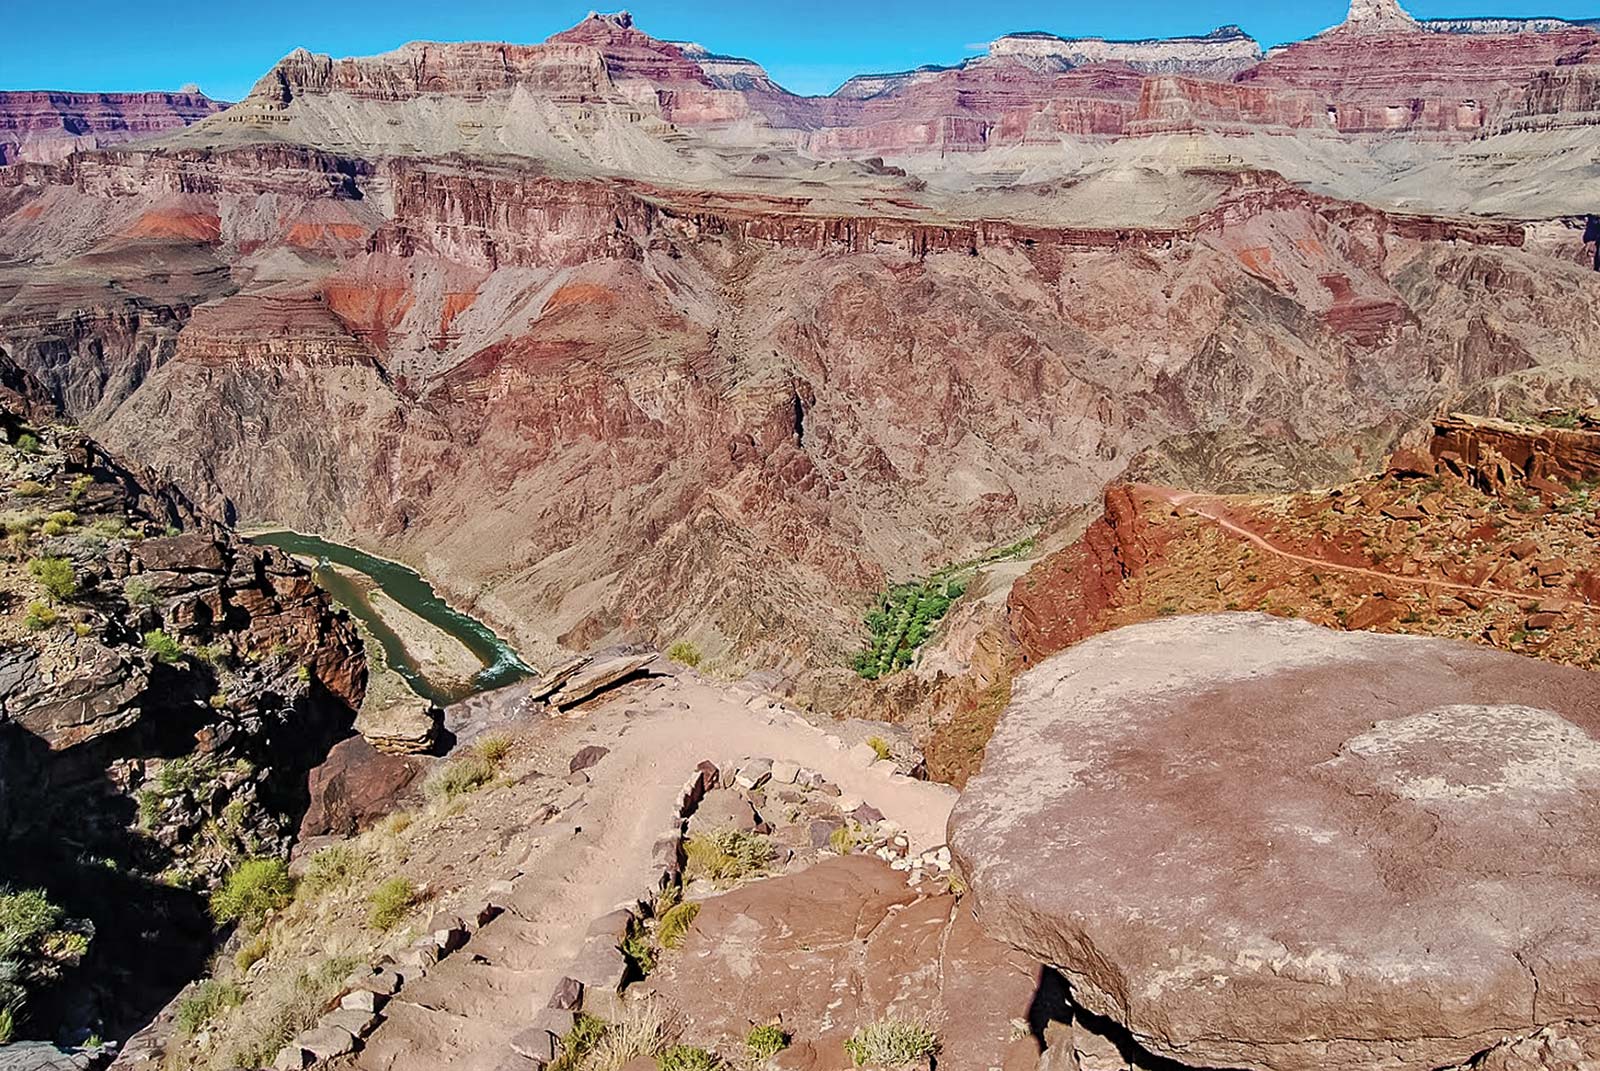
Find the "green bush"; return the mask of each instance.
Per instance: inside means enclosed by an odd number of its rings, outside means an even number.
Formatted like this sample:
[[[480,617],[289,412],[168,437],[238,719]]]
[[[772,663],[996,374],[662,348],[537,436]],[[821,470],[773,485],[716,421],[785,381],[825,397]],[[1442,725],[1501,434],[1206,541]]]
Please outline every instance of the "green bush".
[[[15,1033],[31,990],[61,978],[64,968],[76,964],[88,950],[90,937],[76,926],[42,889],[17,890],[0,884],[0,1044],[6,1043]]]
[[[259,858],[244,861],[232,871],[211,898],[211,912],[217,921],[223,923],[238,921],[253,925],[258,924],[270,913],[286,907],[293,898],[294,888],[285,863],[277,858]]]
[[[700,904],[689,902],[677,904],[665,910],[658,919],[657,937],[662,947],[671,950],[681,947],[688,930],[700,911]]]
[[[702,654],[692,642],[686,641],[678,641],[670,646],[667,651],[668,658],[690,668],[696,668],[702,663]]]
[[[82,474],[73,479],[68,492],[69,500],[76,502],[92,487],[95,481],[92,475]]]
[[[577,1071],[587,1056],[600,1044],[610,1029],[610,1025],[603,1019],[588,1013],[579,1013],[576,1017],[573,1027],[560,1041],[561,1051],[547,1071]]]
[[[43,631],[54,626],[59,619],[58,613],[46,603],[41,601],[34,601],[29,604],[28,611],[24,619],[24,626],[31,631]]]
[[[64,558],[48,557],[35,558],[29,562],[28,568],[30,573],[53,599],[60,600],[69,599],[78,593],[78,582],[72,564]]]
[[[368,922],[374,928],[385,931],[390,930],[407,915],[417,899],[417,889],[409,879],[402,877],[393,877],[380,884],[368,897],[369,909]]]
[[[675,1045],[662,1052],[657,1061],[658,1071],[714,1071],[724,1065],[715,1056],[703,1049],[684,1045]]]
[[[746,1048],[752,1062],[759,1064],[765,1063],[778,1053],[788,1047],[790,1038],[778,1025],[769,1024],[753,1028],[746,1037]]]
[[[833,830],[829,837],[829,848],[839,855],[849,855],[864,842],[861,830],[852,823]]]
[[[878,760],[887,760],[892,758],[892,747],[884,737],[875,735],[869,738],[866,742],[873,750]]]
[[[619,948],[633,970],[641,977],[648,976],[656,967],[656,951],[643,927],[636,922],[629,926],[629,930]]]
[[[315,897],[335,888],[349,884],[364,873],[368,861],[365,855],[348,844],[336,844],[323,849],[312,856],[297,887],[297,893]]]
[[[770,843],[765,837],[755,834],[729,830],[691,836],[685,845],[686,864],[685,873],[689,879],[704,877],[720,883],[734,880],[760,872],[770,860],[772,852]]]
[[[431,800],[449,802],[457,797],[477,790],[493,780],[496,773],[493,763],[474,752],[455,759],[438,768],[424,783],[424,793]]]
[[[181,1033],[187,1036],[195,1034],[220,1012],[241,1005],[245,995],[238,986],[231,983],[208,979],[200,984],[196,992],[180,1001],[176,1013],[177,1024]]]
[[[40,448],[40,441],[36,435],[26,432],[19,435],[14,444],[15,448],[22,452],[32,454],[37,453]]]
[[[28,478],[17,483],[13,488],[13,493],[19,497],[30,498],[42,496],[48,489],[41,483]]]
[[[269,933],[264,932],[257,935],[239,949],[235,955],[235,966],[241,973],[246,972],[257,962],[267,957],[271,950],[271,939]]]
[[[937,1053],[939,1047],[937,1036],[925,1025],[895,1020],[884,1020],[857,1029],[843,1045],[856,1066],[869,1066],[875,1068],[899,1068],[925,1061]]]
[[[171,665],[181,664],[183,657],[183,650],[176,640],[163,630],[156,629],[144,632],[143,641],[146,650],[160,662]]]

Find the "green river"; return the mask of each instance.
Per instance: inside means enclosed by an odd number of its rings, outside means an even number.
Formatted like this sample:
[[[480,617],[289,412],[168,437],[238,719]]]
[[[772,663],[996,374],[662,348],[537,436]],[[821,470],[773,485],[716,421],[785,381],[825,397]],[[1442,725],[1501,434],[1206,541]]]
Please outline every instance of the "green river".
[[[477,619],[450,606],[420,574],[406,566],[315,536],[289,531],[273,531],[250,536],[252,542],[278,547],[292,554],[318,559],[314,579],[341,605],[362,621],[371,636],[382,646],[388,663],[421,696],[442,706],[532,675],[533,671],[499,635]],[[469,684],[429,681],[397,635],[373,607],[361,585],[330,566],[336,564],[361,573],[397,603],[461,642],[484,666]]]

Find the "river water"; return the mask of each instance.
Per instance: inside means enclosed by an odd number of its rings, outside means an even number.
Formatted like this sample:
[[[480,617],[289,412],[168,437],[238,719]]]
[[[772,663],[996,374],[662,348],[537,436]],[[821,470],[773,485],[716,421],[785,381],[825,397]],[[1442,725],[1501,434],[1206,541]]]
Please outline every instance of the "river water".
[[[373,638],[382,646],[389,665],[421,696],[443,706],[530,676],[534,672],[499,635],[479,620],[449,605],[420,574],[408,567],[320,537],[289,531],[273,531],[250,536],[252,542],[274,546],[293,554],[317,559],[314,578],[335,600],[362,621]],[[407,650],[403,642],[372,605],[363,586],[330,566],[336,564],[363,574],[394,601],[461,642],[484,666],[468,683],[430,680]]]

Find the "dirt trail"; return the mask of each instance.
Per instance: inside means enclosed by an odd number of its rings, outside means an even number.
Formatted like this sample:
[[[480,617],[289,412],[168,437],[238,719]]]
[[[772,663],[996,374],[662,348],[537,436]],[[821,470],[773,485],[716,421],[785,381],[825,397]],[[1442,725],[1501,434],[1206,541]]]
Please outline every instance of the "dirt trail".
[[[952,788],[893,775],[884,765],[869,767],[835,740],[783,710],[751,709],[745,693],[682,678],[628,703],[611,703],[594,713],[582,741],[600,743],[613,749],[589,774],[592,779],[579,800],[550,822],[520,864],[506,912],[479,930],[468,944],[403,989],[352,1065],[367,1071],[491,1071],[504,1059],[507,1040],[524,1027],[567,969],[593,919],[640,895],[652,877],[651,845],[671,824],[677,797],[697,762],[708,758],[720,765],[745,756],[782,757],[823,773],[847,795],[861,797],[907,829],[914,853],[944,843],[946,823],[956,795]]]
[[[1203,505],[1211,496],[1152,486],[1144,486],[1140,488],[1180,509],[1209,520],[1225,531],[1278,558],[1312,566],[1322,570],[1364,576],[1389,584],[1401,584],[1439,590],[1469,592],[1517,601],[1540,596],[1537,592],[1520,591],[1423,577],[1409,577],[1370,568],[1342,564],[1323,558],[1301,554],[1278,547],[1259,532],[1236,522]],[[1591,609],[1580,604],[1573,607],[1581,612]]]

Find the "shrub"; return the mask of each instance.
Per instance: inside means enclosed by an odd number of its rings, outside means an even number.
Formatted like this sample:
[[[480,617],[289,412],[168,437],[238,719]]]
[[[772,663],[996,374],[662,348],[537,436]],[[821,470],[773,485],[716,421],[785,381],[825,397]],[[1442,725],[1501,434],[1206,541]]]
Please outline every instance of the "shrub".
[[[771,847],[766,838],[759,835],[730,830],[692,836],[685,844],[686,873],[690,878],[705,877],[720,882],[735,880],[761,871],[771,858]]]
[[[66,919],[63,910],[53,903],[42,889],[15,890],[0,884],[0,1044],[4,1044],[15,1032],[31,987],[52,982],[60,977],[64,967],[76,964],[88,950],[89,935],[74,928],[77,924]]]
[[[759,1064],[764,1063],[788,1046],[790,1038],[778,1025],[769,1024],[753,1028],[746,1037],[746,1048],[752,1062]]]
[[[714,1071],[722,1066],[721,1061],[704,1049],[683,1045],[675,1045],[664,1050],[657,1059],[658,1071]]]
[[[166,664],[175,665],[183,661],[183,651],[180,645],[167,633],[159,628],[143,633],[144,648],[159,661]]]
[[[271,939],[268,933],[264,932],[257,935],[251,940],[242,946],[235,955],[235,966],[241,973],[246,972],[256,963],[269,955],[271,950]]]
[[[178,1029],[185,1035],[194,1035],[220,1012],[240,1005],[245,997],[238,985],[209,979],[200,984],[194,994],[180,1001],[176,1014]]]
[[[318,896],[332,889],[348,884],[363,873],[367,862],[366,857],[348,844],[338,844],[327,847],[312,856],[297,887],[297,893],[313,896]]]
[[[938,1052],[938,1038],[931,1030],[921,1024],[892,1020],[884,1020],[857,1029],[844,1045],[856,1066],[868,1066],[876,1068],[898,1068],[924,1061]]]
[[[496,772],[492,763],[477,754],[468,754],[453,760],[440,767],[430,775],[424,785],[424,793],[431,800],[448,802],[459,796],[475,791],[492,781]]]
[[[239,921],[254,925],[263,920],[269,913],[286,907],[293,898],[293,884],[284,861],[274,858],[258,858],[244,861],[229,874],[222,886],[211,897],[211,912],[217,921],[223,923]]]
[[[662,947],[671,950],[681,947],[688,930],[700,911],[700,904],[689,902],[674,905],[663,912],[658,921],[657,937]]]
[[[555,1061],[549,1065],[548,1071],[576,1071],[596,1048],[610,1029],[610,1025],[604,1020],[591,1014],[580,1012],[576,1017],[572,1028],[560,1041],[560,1051]]]
[[[702,654],[694,644],[688,641],[678,641],[671,645],[667,651],[668,658],[690,668],[696,668],[702,663]]]
[[[53,599],[60,600],[69,599],[78,592],[78,582],[72,564],[64,558],[48,557],[35,558],[29,562],[28,568],[30,573]]]
[[[388,836],[396,837],[405,832],[411,825],[414,819],[411,812],[402,810],[394,812],[385,817],[378,827],[381,833]]]
[[[40,441],[36,435],[25,432],[18,437],[14,444],[15,448],[21,452],[33,454],[38,452],[40,448]]]
[[[142,607],[153,607],[159,604],[159,598],[146,581],[130,578],[124,585],[124,597],[130,605]]]
[[[417,889],[409,879],[397,876],[389,879],[378,886],[368,897],[369,909],[368,923],[374,928],[385,931],[392,929],[410,910],[417,900]]]
[[[631,967],[641,977],[648,976],[656,967],[656,952],[644,928],[635,922],[630,927],[628,932],[621,944],[620,949]]]
[[[29,603],[28,611],[24,619],[24,626],[31,631],[42,631],[54,626],[60,617],[55,610],[46,603],[39,601]]]
[[[332,957],[309,969],[274,981],[264,989],[253,991],[249,1016],[234,1016],[229,1022],[230,1033],[224,1037],[214,1037],[217,1054],[213,1061],[213,1067],[265,1067],[270,1065],[275,1055],[291,1037],[315,1024],[327,1006],[340,991],[343,980],[360,962],[352,957]]]
[[[660,1006],[654,1000],[632,1002],[617,1020],[606,1024],[601,1036],[595,1041],[588,1056],[582,1063],[585,1071],[618,1071],[631,1061],[640,1057],[659,1057],[665,1049],[672,1032]]]
[[[33,480],[22,480],[13,486],[13,493],[20,497],[27,498],[38,497],[44,494],[47,489],[43,484]]]
[[[502,763],[509,754],[513,743],[510,738],[502,734],[493,734],[479,739],[474,746],[474,753],[486,761],[497,766]]]
[[[68,494],[69,500],[76,502],[82,497],[95,482],[93,476],[85,473],[74,478],[70,486]]]
[[[836,829],[829,835],[829,846],[831,850],[840,855],[849,855],[863,842],[860,830],[851,823]]]
[[[8,887],[0,886],[0,959],[12,960],[17,959],[34,948],[47,933],[51,932],[62,922],[63,911],[50,901],[42,889],[13,891]]]
[[[866,742],[873,750],[878,760],[887,760],[892,758],[892,747],[884,737],[875,735],[869,738]]]

